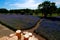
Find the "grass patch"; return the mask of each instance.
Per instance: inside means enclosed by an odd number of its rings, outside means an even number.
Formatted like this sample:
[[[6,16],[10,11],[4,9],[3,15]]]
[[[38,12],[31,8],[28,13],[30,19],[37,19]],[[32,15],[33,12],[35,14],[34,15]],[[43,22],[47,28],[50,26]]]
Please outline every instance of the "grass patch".
[[[51,14],[53,15],[49,16],[49,13],[47,17],[54,17],[59,16],[57,13],[53,13]],[[38,13],[37,15],[34,13],[33,12],[33,16],[39,16],[43,17],[42,13]]]

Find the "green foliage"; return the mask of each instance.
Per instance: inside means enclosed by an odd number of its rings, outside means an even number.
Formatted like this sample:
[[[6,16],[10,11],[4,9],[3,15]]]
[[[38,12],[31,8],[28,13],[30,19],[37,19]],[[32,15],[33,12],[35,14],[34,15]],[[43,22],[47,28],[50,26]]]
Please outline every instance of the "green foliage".
[[[1,8],[0,11],[0,15],[1,13],[6,14],[15,14],[28,15],[36,15],[36,16],[40,15],[41,17],[41,15],[45,17],[49,16],[47,15],[52,16],[53,13],[57,13],[60,17],[60,8],[57,8],[57,7],[54,2],[46,1],[45,1],[41,4],[39,4],[37,9],[27,9],[29,8],[23,9],[16,9],[8,10],[4,8]],[[40,14],[41,13],[43,14]]]
[[[54,2],[51,3],[50,1],[44,1],[43,3],[38,5],[38,11],[40,9],[44,16],[45,17],[47,17],[48,14],[50,14],[50,16],[53,15],[51,14],[55,12],[57,7],[56,6]]]
[[[8,13],[8,10],[4,8],[1,8],[0,11],[0,13]]]
[[[50,16],[48,13],[47,17],[53,17],[59,16],[58,13],[52,13],[52,15]],[[33,16],[37,16],[43,17],[43,14],[41,13],[39,13],[36,15],[34,12]]]
[[[58,8],[57,9],[57,13],[60,17],[60,7]]]

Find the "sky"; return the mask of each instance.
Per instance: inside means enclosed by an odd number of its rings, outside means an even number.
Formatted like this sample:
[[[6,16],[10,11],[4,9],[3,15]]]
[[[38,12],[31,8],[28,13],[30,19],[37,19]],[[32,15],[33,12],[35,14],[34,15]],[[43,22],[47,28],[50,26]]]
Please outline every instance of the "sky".
[[[0,8],[5,8],[9,10],[10,9],[24,9],[28,8],[31,9],[37,9],[38,5],[45,1],[48,1],[55,2],[57,7],[60,7],[60,0],[0,0]]]

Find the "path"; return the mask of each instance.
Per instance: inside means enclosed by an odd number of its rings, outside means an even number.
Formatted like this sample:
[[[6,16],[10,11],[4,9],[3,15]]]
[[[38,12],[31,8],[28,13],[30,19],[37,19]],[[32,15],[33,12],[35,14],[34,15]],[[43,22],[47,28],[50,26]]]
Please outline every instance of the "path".
[[[34,27],[31,29],[27,30],[23,30],[23,31],[27,31],[33,33],[33,35],[34,35],[40,40],[46,40],[44,38],[34,33],[34,29],[35,31],[39,26],[39,25],[42,21],[44,19],[40,19],[35,26],[36,27]]]
[[[4,36],[8,36],[9,34],[14,33],[14,32],[1,24],[0,25],[0,38]]]
[[[4,36],[8,36],[9,34],[14,33],[13,31],[4,26],[0,24],[0,38]],[[44,38],[34,33],[34,29],[35,31],[39,26],[40,22],[41,24],[42,19],[40,20],[39,20],[35,26],[36,27],[31,28],[33,29],[23,30],[24,31],[32,32],[34,36],[35,35],[39,40],[46,40]]]

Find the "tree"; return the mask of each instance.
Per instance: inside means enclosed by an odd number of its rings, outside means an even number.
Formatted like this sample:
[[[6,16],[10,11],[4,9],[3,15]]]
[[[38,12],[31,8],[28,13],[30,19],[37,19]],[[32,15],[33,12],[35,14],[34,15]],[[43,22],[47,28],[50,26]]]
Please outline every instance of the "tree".
[[[57,8],[54,2],[50,4],[50,12],[49,13],[51,17],[52,13],[55,13],[57,9]]]
[[[32,10],[27,8],[25,10],[25,14],[28,15],[33,15]]]
[[[51,17],[52,14],[56,9],[57,8],[54,2],[51,3],[50,1],[44,1],[43,3],[38,5],[38,10],[39,8],[44,16],[44,17],[48,17],[47,16],[49,13]]]
[[[35,15],[38,15],[39,14],[39,10],[37,9],[34,10]]]
[[[4,14],[8,13],[8,10],[4,8],[1,8],[0,11],[0,13],[4,13]]]
[[[57,13],[60,17],[60,7],[58,8],[57,9]]]

